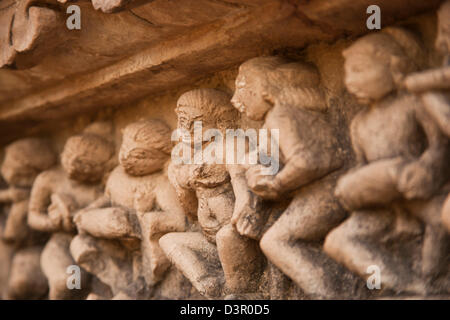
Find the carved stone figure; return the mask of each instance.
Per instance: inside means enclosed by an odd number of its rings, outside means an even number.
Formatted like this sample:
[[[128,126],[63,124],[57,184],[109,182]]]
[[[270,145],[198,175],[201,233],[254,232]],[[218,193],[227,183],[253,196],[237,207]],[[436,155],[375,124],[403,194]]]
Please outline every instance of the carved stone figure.
[[[264,261],[257,244],[254,240],[243,237],[238,234],[230,222],[235,207],[235,194],[229,173],[225,164],[214,164],[204,162],[197,164],[172,164],[169,168],[169,178],[177,191],[178,197],[187,214],[197,219],[201,232],[196,231],[179,233],[169,233],[160,239],[161,246],[168,257],[202,295],[209,297],[217,297],[223,294],[243,293],[248,294],[256,291],[263,266]],[[193,136],[196,121],[201,121],[203,133],[210,129],[218,129],[225,138],[225,130],[236,128],[238,114],[230,102],[230,96],[223,92],[213,89],[197,89],[185,93],[178,99],[176,111],[178,118],[178,128],[187,130]],[[208,141],[203,141],[201,146],[204,151],[208,145]],[[195,148],[194,144],[185,141],[181,143],[189,143],[188,148]]]
[[[405,78],[405,85],[407,89],[420,95],[423,104],[425,109],[445,134],[450,138],[450,44],[450,1],[445,1],[438,11],[438,32],[436,42],[436,49],[443,57],[443,67],[413,74]],[[450,233],[450,196],[444,206],[442,214],[442,221]]]
[[[253,120],[264,120],[264,128],[279,130],[279,142],[281,170],[274,175],[263,175],[263,166],[257,165],[249,168],[246,174],[249,186],[254,193],[266,199],[279,200],[286,196],[291,196],[292,200],[286,210],[270,229],[261,238],[261,247],[267,258],[304,290],[306,294],[312,297],[327,298],[338,297],[348,294],[355,294],[354,289],[357,279],[325,255],[321,249],[321,242],[329,231],[343,220],[346,215],[333,194],[333,191],[339,168],[343,165],[339,142],[326,116],[327,106],[317,70],[312,66],[302,63],[290,63],[278,57],[262,57],[249,60],[240,66],[236,84],[236,91],[232,100],[234,106]],[[340,273],[343,281],[337,285],[334,275]]]
[[[437,50],[443,57],[443,66],[440,68],[414,73],[406,77],[404,82],[405,86],[408,90],[419,94],[426,110],[444,133],[450,137],[450,112],[448,92],[450,88],[450,1],[445,1],[438,11],[438,32],[435,45]]]
[[[152,286],[162,279],[170,265],[158,242],[160,237],[166,233],[185,230],[186,224],[183,210],[177,200],[175,191],[169,182],[166,171],[171,149],[170,130],[166,124],[158,120],[147,120],[130,124],[123,130],[123,139],[119,157],[120,165],[115,168],[108,179],[104,196],[76,215],[75,222],[80,233],[72,242],[71,251],[76,261],[111,287],[114,295],[125,294],[133,296],[136,292],[136,288],[128,288],[135,278],[143,277],[148,286]]]
[[[87,275],[82,271],[81,290],[69,290],[66,285],[68,276],[67,270],[68,266],[76,264],[69,251],[70,244],[76,230],[73,218],[76,212],[86,207],[100,197],[103,193],[102,178],[110,170],[114,153],[114,144],[109,140],[112,130],[110,123],[94,123],[81,134],[70,137],[65,144],[61,157],[62,166],[42,172],[35,180],[31,193],[28,220],[29,225],[36,230],[53,233],[42,253],[41,260],[41,267],[49,282],[49,299],[64,299],[79,298],[83,296],[87,289]]]
[[[364,36],[344,51],[345,63],[345,83],[347,88],[360,102],[369,106],[354,117],[350,128],[353,147],[358,165],[340,179],[335,191],[341,202],[352,214],[347,220],[328,235],[324,247],[325,251],[337,261],[362,277],[366,277],[369,266],[377,266],[381,272],[381,285],[383,289],[412,294],[423,294],[427,291],[426,281],[439,275],[446,252],[446,236],[438,217],[444,196],[437,193],[448,177],[448,141],[441,133],[432,118],[426,113],[420,100],[415,96],[398,90],[407,74],[417,70],[423,63],[422,45],[411,32],[400,28],[387,28],[382,32]],[[421,245],[423,229],[421,221],[424,225],[423,245]]]
[[[48,289],[45,277],[42,273],[39,262],[42,246],[43,237],[30,230],[27,224],[27,219],[30,190],[35,179],[40,172],[49,169],[56,161],[56,157],[47,140],[36,138],[26,138],[12,143],[6,147],[4,160],[1,167],[1,173],[9,187],[0,191],[0,203],[9,205],[9,210],[5,211],[6,217],[4,226],[1,226],[0,235],[2,240],[15,248],[10,267],[6,296],[11,299],[34,299],[43,298]]]

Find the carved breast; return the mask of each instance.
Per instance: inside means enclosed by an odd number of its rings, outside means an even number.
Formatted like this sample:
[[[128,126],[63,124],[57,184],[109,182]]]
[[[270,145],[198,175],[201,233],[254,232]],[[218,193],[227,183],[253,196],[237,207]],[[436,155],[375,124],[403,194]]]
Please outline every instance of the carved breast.
[[[372,161],[400,156],[409,158],[416,157],[422,153],[426,142],[424,134],[417,121],[415,111],[418,101],[410,96],[393,100],[373,107],[355,120],[360,122],[357,125],[357,133],[359,141],[364,150],[367,160]]]
[[[154,175],[150,175],[139,177],[134,177],[127,174],[126,173],[121,166],[117,166],[112,172],[108,180],[106,188],[106,193],[110,198],[113,204],[137,210],[136,204],[139,204],[139,210],[144,211],[151,211],[154,205],[154,195],[155,181],[156,177]]]

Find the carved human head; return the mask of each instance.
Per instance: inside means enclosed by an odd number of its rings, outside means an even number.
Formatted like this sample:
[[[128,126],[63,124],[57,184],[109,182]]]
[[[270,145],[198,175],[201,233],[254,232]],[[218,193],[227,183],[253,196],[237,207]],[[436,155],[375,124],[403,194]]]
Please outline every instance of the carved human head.
[[[436,40],[436,47],[449,61],[450,51],[450,0],[448,0],[443,3],[438,11],[438,32]],[[450,63],[448,60],[447,63]]]
[[[345,83],[348,91],[354,95],[363,103],[370,103],[384,97],[396,89],[406,75],[411,72],[418,70],[424,63],[424,55],[419,41],[414,34],[403,28],[387,28],[381,32],[366,35],[358,40],[343,52],[345,60],[344,68],[345,70]]]
[[[128,125],[123,131],[123,138],[119,156],[120,163],[128,174],[134,176],[142,176],[150,174],[163,168],[165,163],[170,156],[171,148],[171,133],[170,129],[164,122],[157,120],[142,120]]]
[[[194,124],[195,121],[201,121],[203,130],[214,128],[221,130],[235,128],[239,114],[230,102],[231,96],[224,92],[216,89],[203,88],[189,91],[181,95],[177,102],[176,112],[178,117],[178,128],[186,130],[193,134]]]
[[[36,138],[25,138],[12,143],[5,148],[5,156],[1,168],[1,173],[6,182],[10,185],[20,187],[31,187],[36,177],[40,172],[48,169],[55,164],[57,158],[48,141],[44,139]]]
[[[64,169],[70,179],[84,183],[96,183],[101,181],[104,176],[111,168],[112,159],[114,155],[114,145],[105,134],[103,130],[105,126],[94,124],[85,129],[83,133],[71,137],[67,140],[61,155],[61,162]]]
[[[241,112],[245,112],[248,118],[255,120],[262,120],[267,112],[276,102],[285,103],[297,104],[302,107],[322,110],[326,108],[322,90],[320,86],[320,77],[318,72],[315,67],[309,64],[301,62],[290,62],[279,57],[259,57],[250,60],[242,64],[239,69],[239,73],[236,80],[236,89],[232,101],[233,105]]]

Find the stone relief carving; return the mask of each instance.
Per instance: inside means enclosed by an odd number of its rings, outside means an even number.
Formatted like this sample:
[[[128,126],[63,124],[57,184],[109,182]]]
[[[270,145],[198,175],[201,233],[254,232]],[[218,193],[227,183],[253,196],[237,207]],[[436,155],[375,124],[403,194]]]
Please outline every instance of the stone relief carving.
[[[120,165],[115,168],[108,179],[104,196],[76,214],[75,221],[80,234],[76,236],[71,245],[71,251],[76,261],[87,270],[111,287],[113,294],[121,294],[134,295],[127,287],[140,276],[148,287],[153,286],[162,279],[170,265],[158,242],[160,237],[166,233],[185,230],[186,224],[183,208],[178,203],[175,191],[168,181],[166,171],[171,149],[170,130],[166,124],[157,120],[147,120],[130,124],[123,130],[123,139],[119,156]]]
[[[418,35],[403,27],[391,27],[361,37],[344,50],[345,89],[362,107],[348,127],[331,119],[332,98],[317,65],[275,56],[253,58],[240,65],[233,96],[216,89],[195,89],[180,95],[176,105],[177,127],[193,135],[196,121],[202,121],[202,130],[217,129],[225,136],[226,129],[240,128],[244,117],[259,123],[266,129],[279,129],[280,170],[274,175],[265,175],[263,164],[176,163],[169,158],[173,155],[170,127],[163,121],[153,119],[134,122],[123,128],[120,149],[116,155],[113,126],[108,122],[96,122],[66,141],[58,167],[49,141],[33,138],[19,140],[6,147],[1,172],[4,181],[0,181],[0,270],[8,270],[7,276],[0,273],[0,285],[9,299],[33,298],[70,299],[248,298],[278,298],[287,296],[289,280],[297,287],[296,297],[325,299],[344,298],[374,298],[393,295],[446,296],[450,293],[450,190],[448,162],[450,158],[450,68],[450,1],[444,1],[438,12],[438,31],[435,48],[443,59],[442,66],[427,70],[427,54]],[[42,37],[50,35],[58,13],[45,1],[20,1],[0,13],[11,15],[10,26],[0,26],[1,64],[26,66],[26,59],[16,59],[18,53],[34,48]],[[67,268],[70,264],[82,267],[82,290],[69,290],[67,286]],[[381,270],[381,291],[368,291],[366,281],[371,265]],[[105,12],[120,10],[131,1],[93,1],[94,7]],[[212,141],[202,141],[201,149],[205,150]],[[183,141],[193,153],[196,145]],[[345,139],[348,133],[351,139],[351,151]]]
[[[34,229],[52,234],[42,253],[41,260],[42,270],[48,279],[50,299],[67,299],[83,297],[85,290],[68,290],[67,285],[67,266],[76,264],[70,252],[70,245],[76,231],[76,227],[73,220],[76,212],[88,206],[103,194],[102,180],[113,162],[114,148],[113,143],[109,140],[112,130],[111,125],[107,123],[94,123],[81,134],[70,137],[65,144],[61,157],[61,166],[43,172],[36,178],[31,193],[28,218],[28,224]],[[82,288],[86,288],[89,280],[88,275],[83,271],[82,278]]]
[[[443,63],[442,67],[413,74],[405,78],[405,87],[410,91],[419,94],[425,109],[446,136],[450,137],[450,41],[450,1],[445,1],[438,11],[438,32],[435,45],[437,51],[443,56]],[[444,206],[442,214],[442,220],[447,229],[450,230],[450,196]]]
[[[47,52],[57,44],[59,26],[64,25],[56,2],[51,0],[22,0],[18,1],[11,1],[0,13],[1,19],[7,23],[0,25],[0,67],[9,66],[13,65],[17,68],[30,67],[25,56],[19,62],[17,59],[19,54],[23,54],[33,49],[35,49],[37,55]]]
[[[320,245],[327,233],[344,219],[346,214],[339,204],[333,193],[335,182],[343,162],[339,143],[326,115],[327,106],[324,89],[321,87],[319,74],[314,67],[301,62],[291,63],[276,57],[264,57],[250,60],[240,66],[239,73],[236,82],[236,90],[232,101],[237,108],[252,120],[264,120],[264,128],[279,128],[280,132],[279,146],[282,168],[276,175],[261,175],[261,164],[250,168],[246,172],[248,185],[253,192],[265,199],[277,200],[289,195],[293,198],[285,211],[263,236],[260,243],[262,250],[269,260],[299,285],[308,296],[323,298],[335,298],[347,294],[354,296],[357,279],[347,272],[322,252]],[[330,277],[338,272],[344,280],[337,285]]]
[[[448,251],[446,247],[448,236],[443,229],[439,216],[443,200],[441,188],[448,178],[448,140],[443,135],[434,121],[424,110],[422,102],[415,96],[400,90],[403,78],[420,67],[422,59],[422,44],[410,31],[398,28],[388,28],[383,32],[364,36],[344,51],[345,63],[345,82],[347,89],[363,104],[369,106],[354,117],[350,127],[352,141],[358,164],[338,181],[335,193],[342,203],[352,214],[347,220],[328,235],[324,247],[325,251],[332,257],[360,276],[365,277],[368,266],[375,265],[379,267],[383,276],[382,288],[396,292],[423,295],[432,290],[432,282],[441,274]],[[444,290],[448,285],[441,285]]]
[[[151,2],[151,0],[92,0],[92,6],[93,6],[95,10],[100,10],[105,13],[112,13],[120,11],[124,9],[129,5],[133,4],[134,6],[144,4],[147,2]],[[63,3],[68,3],[68,1],[66,0],[57,0],[58,2]]]
[[[12,248],[13,252],[9,261],[1,261],[2,266],[9,264],[9,277],[5,295],[8,299],[38,299],[44,297],[48,289],[46,279],[41,270],[39,261],[42,250],[42,246],[46,239],[44,235],[32,231],[27,224],[27,217],[30,192],[33,182],[39,173],[52,167],[56,161],[56,157],[47,140],[35,138],[26,138],[12,143],[5,148],[5,156],[1,168],[1,175],[7,183],[8,187],[0,191],[0,203],[7,206],[0,227],[0,237],[6,244]]]
[[[197,220],[200,230],[180,233],[169,233],[160,239],[161,246],[168,257],[202,295],[209,297],[218,297],[224,294],[247,294],[256,292],[263,265],[263,258],[256,242],[238,234],[231,224],[235,201],[235,189],[237,184],[243,182],[235,180],[232,184],[230,174],[225,164],[203,164],[172,164],[169,168],[169,177],[177,192],[179,200],[185,209],[186,213]],[[237,127],[238,114],[230,102],[230,96],[223,92],[213,89],[197,89],[185,93],[178,99],[176,111],[178,118],[178,127],[184,129],[193,134],[195,121],[202,121],[202,127],[203,131],[216,128],[225,135],[225,130]],[[202,148],[206,147],[207,143],[203,142]]]

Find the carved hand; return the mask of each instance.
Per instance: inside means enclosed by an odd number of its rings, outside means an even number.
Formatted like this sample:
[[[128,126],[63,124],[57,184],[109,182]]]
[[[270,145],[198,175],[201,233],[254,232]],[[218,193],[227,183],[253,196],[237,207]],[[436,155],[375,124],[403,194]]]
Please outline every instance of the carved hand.
[[[402,193],[405,198],[410,199],[424,199],[429,198],[432,194],[434,190],[433,175],[431,171],[428,166],[419,161],[415,161],[405,166],[400,175],[400,178],[398,184],[398,190]]]
[[[18,202],[24,200],[26,200],[30,195],[30,190],[21,188],[15,188],[13,187],[9,189],[9,193],[10,197],[12,200],[12,202]]]
[[[263,175],[262,173],[266,170],[264,166],[258,165],[259,166],[252,167],[246,172],[246,176],[248,184],[251,190],[256,194],[260,196],[265,199],[269,199],[274,200],[280,198],[279,190],[279,186],[276,182],[275,176],[271,175]]]
[[[55,226],[62,226],[64,230],[69,231],[73,230],[75,226],[74,225],[72,220],[72,215],[76,207],[74,200],[70,197],[66,195],[53,194],[51,197],[51,203],[48,208],[48,215],[50,219]]]
[[[258,196],[249,191],[245,195],[240,201],[236,201],[234,210],[231,222],[235,227],[238,232],[242,235],[254,239],[260,239],[260,234],[264,225],[264,217],[262,217],[263,214],[262,199]]]

